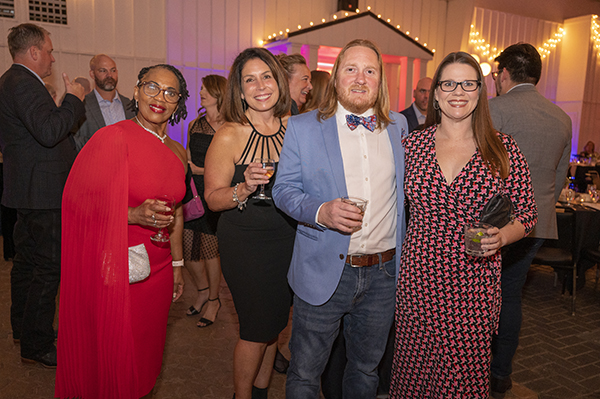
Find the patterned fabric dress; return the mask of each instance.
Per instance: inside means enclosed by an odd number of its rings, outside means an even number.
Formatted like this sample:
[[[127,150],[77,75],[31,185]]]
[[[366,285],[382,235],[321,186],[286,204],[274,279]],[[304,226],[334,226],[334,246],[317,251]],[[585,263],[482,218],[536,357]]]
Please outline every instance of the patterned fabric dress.
[[[497,326],[501,302],[500,288],[501,258],[499,253],[483,258],[469,256],[465,253],[463,228],[466,223],[478,220],[482,207],[497,193],[502,191],[502,179],[493,176],[477,151],[450,185],[447,183],[437,162],[435,148],[436,125],[426,130],[413,132],[404,139],[406,155],[405,195],[410,204],[410,220],[403,248],[398,286],[396,315],[397,335],[390,398],[406,399],[445,398],[488,398],[489,372],[491,337]],[[538,218],[534,200],[528,166],[516,143],[510,136],[498,134],[508,151],[510,162],[510,174],[504,182],[504,192],[510,196],[515,208],[515,215],[529,233]]]

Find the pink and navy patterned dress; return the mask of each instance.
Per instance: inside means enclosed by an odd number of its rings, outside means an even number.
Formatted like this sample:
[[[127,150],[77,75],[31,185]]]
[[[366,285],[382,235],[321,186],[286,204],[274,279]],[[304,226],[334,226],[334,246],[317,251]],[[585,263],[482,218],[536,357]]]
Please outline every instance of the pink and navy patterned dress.
[[[500,280],[501,268],[501,257],[499,253],[482,259],[465,254],[463,225],[468,222],[477,221],[482,208],[495,194],[504,191],[512,200],[516,217],[524,226],[527,234],[537,222],[537,212],[527,163],[512,137],[499,133],[510,159],[510,173],[503,186],[501,177],[492,175],[477,151],[450,185],[447,183],[437,162],[435,148],[436,125],[425,130],[414,132],[404,139],[406,154],[405,195],[410,204],[410,220],[403,248],[398,286],[396,316],[397,325],[396,350],[392,375],[390,398],[404,399],[447,398],[488,398],[491,338],[497,327],[501,302]]]

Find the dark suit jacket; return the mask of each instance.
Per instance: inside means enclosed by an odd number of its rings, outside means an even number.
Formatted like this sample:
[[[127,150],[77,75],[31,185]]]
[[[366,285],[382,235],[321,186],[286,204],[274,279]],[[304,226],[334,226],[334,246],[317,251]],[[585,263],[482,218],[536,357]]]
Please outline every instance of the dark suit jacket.
[[[77,97],[71,94],[66,95],[60,107],[57,107],[44,85],[32,72],[20,65],[13,64],[0,78],[0,145],[4,159],[4,188],[2,204],[10,208],[23,209],[57,209],[61,207],[62,192],[69,172],[76,155],[75,145],[70,135],[70,131],[75,121],[84,115],[84,104]]]
[[[489,100],[489,105],[494,127],[498,131],[510,135],[515,139],[529,166],[535,199],[538,209],[538,220],[537,224],[528,237],[551,239],[558,239],[556,220],[555,205],[565,181],[570,158],[572,128],[571,119],[563,110],[542,96],[533,85],[517,86],[507,93]]]
[[[73,129],[73,136],[76,146],[78,152],[92,136],[96,131],[106,126],[97,98],[93,90],[86,95],[84,100],[85,108],[85,114],[77,123]],[[118,94],[123,105],[126,119],[130,119],[134,117],[135,113],[129,109],[130,99],[120,94]]]
[[[411,102],[411,105],[407,108],[400,112],[402,114],[406,117],[408,124],[408,131],[411,132],[416,129],[416,128],[419,124],[418,119],[414,110]]]

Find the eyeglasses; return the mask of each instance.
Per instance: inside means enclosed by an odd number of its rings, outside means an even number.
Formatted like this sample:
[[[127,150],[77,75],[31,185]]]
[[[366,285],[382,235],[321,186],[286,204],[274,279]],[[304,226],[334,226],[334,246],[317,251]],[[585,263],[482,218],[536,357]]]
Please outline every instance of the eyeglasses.
[[[493,80],[497,80],[496,79],[498,76],[502,71],[502,69],[491,73]]]
[[[143,92],[148,96],[154,98],[162,92],[164,93],[163,98],[169,103],[177,103],[182,94],[170,89],[161,89],[156,82],[142,82],[141,85]]]
[[[482,83],[478,80],[466,80],[461,82],[457,82],[452,80],[445,80],[440,82],[439,80],[438,85],[443,92],[451,92],[455,91],[458,86],[460,85],[463,91],[468,92],[472,92],[477,90]]]

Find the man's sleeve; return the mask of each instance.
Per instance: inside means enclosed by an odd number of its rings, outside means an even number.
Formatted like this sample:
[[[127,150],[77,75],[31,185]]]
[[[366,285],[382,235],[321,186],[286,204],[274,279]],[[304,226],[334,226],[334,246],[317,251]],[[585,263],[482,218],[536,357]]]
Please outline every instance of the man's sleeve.
[[[275,183],[272,192],[275,203],[278,207],[291,217],[300,222],[314,225],[317,212],[322,203],[319,199],[311,195],[306,185],[307,179],[311,178],[311,163],[309,159],[303,159],[303,155],[302,147],[302,140],[307,140],[307,135],[297,134],[296,124],[294,122],[295,118],[290,118],[287,127],[283,147],[281,153]]]
[[[44,87],[37,80],[29,79],[23,79],[21,84],[17,85],[14,98],[17,115],[27,129],[40,145],[50,148],[54,147],[68,136],[75,122],[85,114],[85,110],[82,100],[71,94],[67,94],[64,99],[60,107],[56,106]]]

